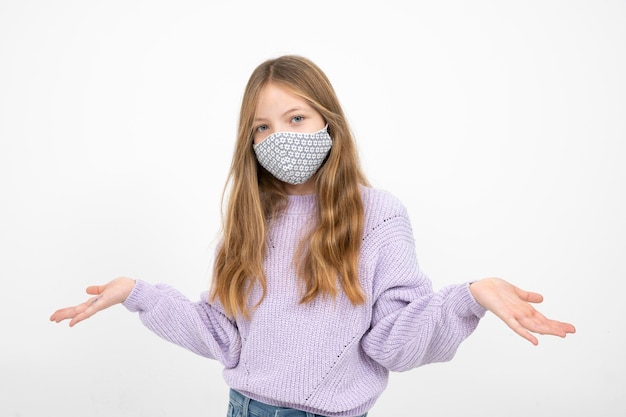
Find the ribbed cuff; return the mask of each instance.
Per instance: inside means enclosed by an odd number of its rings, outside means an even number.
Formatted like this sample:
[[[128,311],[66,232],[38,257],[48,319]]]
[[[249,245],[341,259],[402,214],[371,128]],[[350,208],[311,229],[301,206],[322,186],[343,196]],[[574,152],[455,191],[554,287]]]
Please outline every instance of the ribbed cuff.
[[[150,309],[157,305],[158,301],[158,290],[153,286],[141,280],[136,280],[135,286],[122,305],[132,312],[145,311]]]
[[[464,297],[466,300],[468,308],[470,312],[479,318],[481,318],[486,314],[487,309],[485,308],[476,301],[471,292],[470,287],[471,282],[467,282],[464,286]]]

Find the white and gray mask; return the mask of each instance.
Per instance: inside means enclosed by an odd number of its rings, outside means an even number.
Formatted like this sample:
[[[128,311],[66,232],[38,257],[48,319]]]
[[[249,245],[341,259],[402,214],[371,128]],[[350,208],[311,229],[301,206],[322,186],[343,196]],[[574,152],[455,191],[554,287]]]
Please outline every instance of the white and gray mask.
[[[322,130],[311,133],[277,132],[270,135],[258,144],[254,144],[253,148],[259,163],[276,178],[284,182],[295,185],[304,183],[316,173],[323,163],[332,146],[332,140],[327,131],[328,124]]]

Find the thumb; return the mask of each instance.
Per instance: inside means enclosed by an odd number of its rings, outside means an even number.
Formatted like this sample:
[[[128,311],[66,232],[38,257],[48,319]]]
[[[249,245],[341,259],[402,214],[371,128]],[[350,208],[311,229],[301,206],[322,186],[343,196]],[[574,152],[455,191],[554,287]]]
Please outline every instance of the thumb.
[[[98,285],[96,286],[90,286],[86,288],[86,293],[92,295],[98,295],[102,293],[104,291],[105,287],[106,286]]]
[[[541,294],[533,292],[523,290],[519,288],[515,288],[518,295],[521,299],[530,303],[540,303],[543,301],[543,297]]]

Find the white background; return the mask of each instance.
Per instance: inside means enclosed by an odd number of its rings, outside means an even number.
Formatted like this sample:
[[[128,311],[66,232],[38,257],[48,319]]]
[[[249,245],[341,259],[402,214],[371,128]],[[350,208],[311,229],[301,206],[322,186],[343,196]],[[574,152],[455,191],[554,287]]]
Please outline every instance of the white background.
[[[171,284],[194,300],[209,285],[213,246],[219,231],[221,192],[230,162],[241,96],[250,73],[261,61],[286,53],[302,54],[319,63],[333,83],[357,138],[364,166],[373,185],[393,192],[406,204],[412,217],[420,261],[436,287],[496,275],[546,296],[540,310],[551,317],[576,324],[578,332],[565,339],[544,336],[537,348],[517,336],[493,316],[488,314],[452,361],[391,375],[389,386],[369,415],[374,416],[625,416],[624,293],[626,158],[626,3],[619,1],[348,1],[52,1],[4,0],[0,1],[0,347],[0,417],[171,416],[224,416],[228,394],[219,365],[161,340],[142,326],[138,318],[119,305],[73,328],[47,321],[53,310],[85,300],[84,288],[122,275]]]

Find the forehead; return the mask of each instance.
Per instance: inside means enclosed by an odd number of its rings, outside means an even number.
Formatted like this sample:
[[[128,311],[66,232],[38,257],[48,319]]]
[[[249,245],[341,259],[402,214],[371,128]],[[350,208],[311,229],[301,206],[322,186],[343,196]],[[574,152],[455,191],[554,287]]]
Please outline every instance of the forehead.
[[[295,108],[304,109],[311,109],[311,107],[307,101],[292,92],[285,87],[274,83],[267,83],[259,92],[255,114],[255,117],[263,117],[270,116],[274,114],[280,114],[285,111]]]

